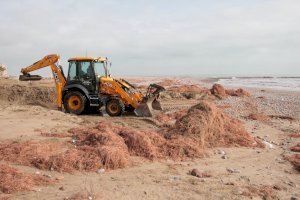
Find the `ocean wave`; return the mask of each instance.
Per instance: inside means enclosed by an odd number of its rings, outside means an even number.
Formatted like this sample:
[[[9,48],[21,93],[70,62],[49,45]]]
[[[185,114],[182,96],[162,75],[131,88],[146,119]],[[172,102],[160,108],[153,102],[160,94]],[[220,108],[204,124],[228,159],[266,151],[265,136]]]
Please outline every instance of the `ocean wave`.
[[[257,88],[270,89],[281,90],[296,91],[300,91],[300,78],[282,78],[270,77],[254,78],[256,77],[250,78],[239,78],[233,77],[230,79],[221,79],[217,82],[226,86],[237,87],[248,87]]]

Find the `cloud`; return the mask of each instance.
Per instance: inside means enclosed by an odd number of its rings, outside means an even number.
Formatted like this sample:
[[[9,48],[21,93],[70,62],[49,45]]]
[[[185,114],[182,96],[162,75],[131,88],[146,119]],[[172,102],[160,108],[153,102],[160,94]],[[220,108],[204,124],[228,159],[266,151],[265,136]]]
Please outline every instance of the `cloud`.
[[[266,75],[270,74],[279,75],[300,75],[299,61],[300,47],[300,26],[298,25],[300,2],[296,0],[285,0],[243,1],[239,0],[219,1],[178,1],[146,1],[130,0],[74,1],[70,0],[64,1],[38,1],[33,0],[23,1],[12,0],[0,2],[0,61],[8,66],[11,74],[17,75],[21,67],[28,65],[50,53],[59,53],[62,58],[62,64],[66,67],[68,57],[87,54],[96,56],[101,55],[110,57],[113,62],[113,73],[120,75]],[[42,75],[50,75],[49,70],[41,70]]]

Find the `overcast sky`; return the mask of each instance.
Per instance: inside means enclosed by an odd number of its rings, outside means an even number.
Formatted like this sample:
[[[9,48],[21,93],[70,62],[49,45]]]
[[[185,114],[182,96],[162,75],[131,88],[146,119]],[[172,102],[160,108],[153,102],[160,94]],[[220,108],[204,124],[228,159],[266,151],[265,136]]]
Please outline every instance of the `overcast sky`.
[[[18,75],[21,68],[30,64],[48,54],[57,53],[61,55],[61,64],[67,69],[67,58],[87,54],[91,56],[108,56],[112,61],[112,73],[118,75],[193,75],[197,76],[238,75],[300,75],[300,0],[187,0],[88,0],[84,1],[66,0],[0,0],[0,62],[7,66],[11,75]],[[37,74],[51,75],[50,70],[42,70]]]

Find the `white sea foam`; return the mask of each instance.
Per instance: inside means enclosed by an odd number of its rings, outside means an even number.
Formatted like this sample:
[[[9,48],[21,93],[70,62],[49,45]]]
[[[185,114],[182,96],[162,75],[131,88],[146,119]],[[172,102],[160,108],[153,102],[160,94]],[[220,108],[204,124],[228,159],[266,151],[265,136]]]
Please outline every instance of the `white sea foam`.
[[[230,79],[221,79],[217,82],[219,83],[226,86],[237,87],[250,87],[255,88],[270,89],[281,90],[296,91],[300,91],[300,78],[275,78],[277,77],[271,78],[238,78],[234,77]]]

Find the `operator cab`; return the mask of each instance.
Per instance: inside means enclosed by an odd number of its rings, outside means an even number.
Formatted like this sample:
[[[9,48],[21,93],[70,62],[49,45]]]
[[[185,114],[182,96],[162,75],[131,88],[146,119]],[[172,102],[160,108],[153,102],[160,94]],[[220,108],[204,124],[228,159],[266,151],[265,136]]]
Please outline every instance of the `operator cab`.
[[[89,94],[98,94],[99,86],[99,81],[101,76],[108,76],[107,58],[101,57],[96,58],[94,57],[74,57],[76,58],[71,58],[68,60],[69,64],[69,68],[68,73],[66,86],[75,84],[77,85],[81,85],[85,88],[87,89]]]

